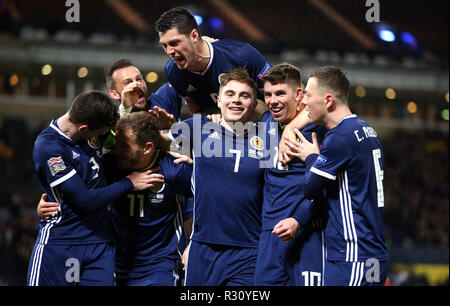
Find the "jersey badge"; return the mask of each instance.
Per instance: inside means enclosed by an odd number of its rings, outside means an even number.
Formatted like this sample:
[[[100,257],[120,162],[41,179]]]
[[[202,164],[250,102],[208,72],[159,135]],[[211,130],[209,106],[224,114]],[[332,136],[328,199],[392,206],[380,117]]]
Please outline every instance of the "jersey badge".
[[[47,162],[49,169],[53,177],[54,176],[59,172],[62,171],[67,168],[66,167],[63,160],[61,156],[57,157],[54,157],[49,159]]]
[[[226,75],[225,73],[222,73],[218,76],[218,80],[219,84],[222,84],[222,77]]]
[[[90,146],[95,149],[100,149],[101,147],[101,142],[99,141],[97,137],[92,137],[92,138],[88,140],[88,142],[89,146]]]
[[[261,159],[263,156],[263,151],[262,153],[264,143],[262,139],[261,138],[257,136],[253,136],[250,140],[250,146],[252,147],[249,147],[248,156],[252,158],[259,159]]]
[[[262,150],[264,145],[263,141],[260,137],[256,136],[253,136],[250,141],[251,146],[255,149],[258,150]]]

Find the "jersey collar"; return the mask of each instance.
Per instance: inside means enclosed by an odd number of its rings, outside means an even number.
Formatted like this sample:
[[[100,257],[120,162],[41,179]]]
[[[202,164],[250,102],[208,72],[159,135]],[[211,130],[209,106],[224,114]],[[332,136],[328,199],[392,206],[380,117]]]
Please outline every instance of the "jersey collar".
[[[338,123],[338,126],[343,120],[357,117],[356,114],[352,114],[342,117]]]
[[[153,168],[157,161],[159,156],[160,151],[158,150],[156,153],[154,158],[149,165],[150,166],[148,166],[141,170],[139,170],[139,172],[143,172],[148,170],[152,168]]]
[[[195,74],[201,75],[205,75],[209,70],[212,64],[214,56],[214,49],[211,43],[207,41],[206,42],[207,44],[209,49],[210,57],[208,64],[205,69],[201,72],[195,71],[189,71]]]
[[[60,130],[58,126],[57,125],[57,119],[53,119],[55,120],[51,121],[49,126],[59,134],[68,140],[73,141],[73,140]]]

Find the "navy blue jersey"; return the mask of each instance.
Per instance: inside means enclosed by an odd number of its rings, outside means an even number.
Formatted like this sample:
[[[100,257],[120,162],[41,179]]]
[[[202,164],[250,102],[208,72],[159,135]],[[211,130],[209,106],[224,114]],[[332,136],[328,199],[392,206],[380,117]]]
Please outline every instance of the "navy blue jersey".
[[[263,179],[264,170],[260,165],[260,159],[263,155],[263,146],[262,139],[255,133],[245,133],[238,135],[211,121],[205,117],[195,115],[194,117],[180,123],[175,127],[171,129],[170,136],[176,144],[181,139],[183,147],[188,141],[192,146],[192,150],[194,162],[193,186],[194,200],[194,222],[192,240],[205,243],[256,248],[258,243],[261,226],[261,210]]]
[[[225,39],[210,43],[208,42],[211,57],[206,69],[202,72],[194,72],[187,70],[180,70],[176,65],[172,59],[169,59],[165,66],[165,73],[168,80],[182,97],[189,98],[202,108],[208,106],[217,104],[217,98],[220,85],[220,76],[228,72],[229,69],[241,67],[246,68],[249,74],[257,83],[258,88],[262,90],[263,86],[262,76],[272,67],[268,62],[257,50],[247,43]],[[262,91],[260,97],[262,99]]]
[[[33,153],[33,160],[38,180],[43,192],[47,193],[49,202],[58,202],[60,205],[58,213],[47,219],[41,219],[37,243],[44,244],[79,244],[111,241],[110,223],[106,207],[115,199],[132,189],[132,182],[127,179],[120,180],[113,185],[108,186],[104,176],[104,170],[101,155],[101,143],[92,140],[80,143],[75,142],[65,135],[57,126],[57,120],[54,120],[50,125],[40,133],[36,140]]]
[[[153,92],[149,98],[149,100],[152,110],[155,105],[164,109],[170,114],[174,115],[176,121],[178,121],[180,117],[180,112],[182,104],[181,98],[173,87],[170,83],[167,83],[162,86],[154,93]]]
[[[159,190],[130,191],[115,202],[111,209],[111,214],[114,226],[117,246],[116,263],[118,269],[130,269],[131,265],[134,272],[141,268],[145,269],[145,264],[154,264],[164,260],[175,260],[180,259],[181,252],[177,250],[183,228],[183,219],[192,217],[192,207],[185,208],[182,196],[192,197],[190,182],[193,168],[185,163],[175,164],[173,157],[160,151],[149,169],[158,165],[162,168],[158,173],[164,175],[164,186]],[[106,158],[108,162],[107,175],[108,180],[114,181],[124,175],[117,167],[116,160],[110,153]]]
[[[382,236],[383,228],[383,209],[384,205],[383,190],[383,155],[380,143],[376,133],[367,123],[361,120],[355,114],[343,118],[335,128],[329,130],[325,137],[320,153],[315,159],[307,160],[307,164],[311,167],[304,182],[305,194],[311,192],[308,188],[325,188],[329,206],[329,220],[326,228],[327,258],[331,260],[354,262],[375,258],[379,260],[388,259],[389,255]]]
[[[271,157],[270,165],[265,171],[265,179],[262,218],[262,230],[271,230],[280,221],[287,218],[292,217],[296,219],[303,228],[312,218],[317,216],[322,207],[314,207],[320,205],[312,205],[311,201],[306,198],[302,191],[302,184],[306,168],[305,163],[297,158],[286,164],[284,164],[278,161],[278,147],[283,131],[280,125],[274,120],[268,110],[263,116],[266,122],[267,139],[271,139],[271,135],[276,135],[276,141],[265,142],[270,146],[265,149],[272,150],[271,154],[266,154]],[[320,144],[327,129],[313,124],[307,126],[301,131],[305,137],[311,141],[311,133],[316,132]],[[270,116],[265,115],[269,113]]]

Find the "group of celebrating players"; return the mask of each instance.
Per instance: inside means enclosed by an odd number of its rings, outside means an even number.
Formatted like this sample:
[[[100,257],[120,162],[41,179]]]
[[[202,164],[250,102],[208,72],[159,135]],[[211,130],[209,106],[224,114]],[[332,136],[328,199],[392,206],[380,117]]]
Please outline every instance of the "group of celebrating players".
[[[348,101],[350,82],[339,67],[327,66],[310,71],[306,87],[302,91],[300,69],[286,62],[273,66],[255,49],[247,43],[225,39],[217,40],[202,37],[194,17],[185,8],[174,8],[162,14],[155,24],[160,43],[169,58],[164,71],[169,82],[150,95],[139,69],[126,59],[117,60],[104,70],[110,95],[95,90],[82,93],[76,97],[69,111],[53,121],[36,139],[33,155],[35,170],[44,194],[38,206],[40,229],[29,263],[27,284],[31,286],[59,285],[186,286],[254,286],[276,285],[299,286],[342,286],[383,285],[389,269],[389,255],[383,239],[383,153],[375,131],[350,111]],[[194,116],[180,122],[182,100]],[[119,101],[119,108],[111,99]]]

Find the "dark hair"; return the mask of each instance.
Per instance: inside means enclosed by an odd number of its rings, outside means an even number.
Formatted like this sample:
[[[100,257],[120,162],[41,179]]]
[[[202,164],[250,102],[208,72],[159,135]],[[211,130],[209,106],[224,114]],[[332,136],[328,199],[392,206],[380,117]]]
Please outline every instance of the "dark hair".
[[[301,87],[301,81],[302,75],[300,69],[288,63],[282,63],[272,67],[263,77],[263,82],[269,82],[272,84],[289,83],[297,87]]]
[[[313,77],[317,79],[319,87],[325,87],[333,93],[339,99],[343,101],[348,101],[349,91],[350,87],[350,83],[344,72],[338,67],[334,66],[325,66],[315,69],[309,73],[309,78]]]
[[[175,7],[163,13],[155,23],[155,30],[159,33],[163,33],[175,27],[176,27],[180,34],[189,35],[195,28],[199,33],[199,37],[201,37],[199,28],[195,19],[193,15],[189,11],[184,8],[180,7]]]
[[[109,90],[115,89],[115,83],[112,76],[115,71],[126,67],[134,66],[134,64],[128,59],[125,58],[117,60],[110,65],[106,67],[105,66],[104,72],[107,86]]]
[[[219,91],[231,81],[235,80],[236,81],[247,84],[252,90],[253,101],[254,100],[256,100],[257,94],[257,86],[255,81],[249,76],[248,71],[244,68],[238,67],[240,68],[235,68],[231,69],[225,74],[220,76],[220,81],[221,85],[220,86]]]
[[[148,142],[152,142],[157,145],[159,138],[159,127],[157,122],[155,118],[147,112],[142,111],[140,112],[128,113],[121,117],[117,123],[116,129],[116,133],[119,133],[120,131],[131,130],[136,137],[136,141],[139,146],[143,147]]]
[[[86,124],[91,131],[106,127],[113,127],[119,118],[118,109],[116,105],[109,96],[102,92],[95,90],[87,91],[80,94],[75,98],[69,111],[69,121],[77,125],[79,123]]]

